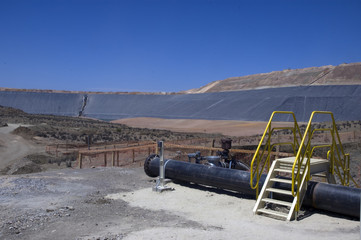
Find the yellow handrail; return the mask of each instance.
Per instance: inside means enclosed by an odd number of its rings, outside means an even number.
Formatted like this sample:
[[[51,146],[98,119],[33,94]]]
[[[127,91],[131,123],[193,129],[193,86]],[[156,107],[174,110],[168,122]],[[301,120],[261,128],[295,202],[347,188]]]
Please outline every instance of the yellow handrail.
[[[292,168],[292,194],[295,198],[297,195],[296,211],[299,211],[300,206],[299,201],[300,203],[299,193],[300,189],[294,189],[297,182],[299,187],[303,184],[299,181],[307,174],[305,179],[307,182],[310,178],[310,160],[312,156],[314,149],[324,147],[331,147],[327,154],[327,159],[330,159],[330,168],[331,174],[336,173],[340,180],[342,185],[348,186],[350,178],[355,184],[358,188],[358,185],[355,181],[350,174],[349,164],[350,164],[349,158],[349,154],[345,154],[339,135],[334,118],[333,113],[325,111],[314,111],[311,115],[303,137]],[[329,145],[322,145],[313,147],[310,151],[311,145],[311,141],[313,134],[317,131],[330,131],[332,138],[332,143]],[[311,132],[311,126],[313,118],[317,114],[323,114],[330,115],[332,122],[332,128],[323,128],[315,129]],[[306,165],[302,174],[301,173],[301,166]],[[307,138],[308,138],[306,146],[304,150],[302,149],[304,145]],[[343,161],[340,155],[340,150],[343,157]],[[340,167],[343,172],[343,177],[340,171]],[[308,158],[304,164],[305,157]]]
[[[250,185],[252,189],[256,189],[256,197],[258,197],[259,189],[259,184],[260,178],[267,164],[269,169],[270,165],[270,153],[274,146],[279,145],[291,145],[294,151],[294,154],[296,154],[296,150],[299,146],[297,138],[297,133],[299,134],[299,138],[302,139],[302,135],[296,120],[294,113],[289,111],[274,111],[271,116],[254,155],[251,163],[250,172]],[[289,142],[277,143],[271,145],[271,141],[272,133],[276,130],[281,130],[291,130],[293,134],[293,142]],[[293,127],[274,127],[273,129],[271,124],[273,119],[276,114],[288,114],[292,115],[293,119],[294,125]],[[264,156],[266,149],[268,153],[264,165],[260,168],[260,164]],[[265,138],[268,133],[268,137],[264,147],[261,153],[260,152],[261,147]],[[254,182],[256,176],[256,182]]]

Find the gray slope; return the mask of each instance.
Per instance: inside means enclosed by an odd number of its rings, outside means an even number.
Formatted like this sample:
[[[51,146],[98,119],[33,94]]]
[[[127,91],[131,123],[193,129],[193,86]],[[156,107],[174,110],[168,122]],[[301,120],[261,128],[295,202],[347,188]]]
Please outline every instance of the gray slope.
[[[346,85],[342,86],[310,86],[275,88],[229,92],[176,95],[137,95],[115,94],[88,94],[88,100],[83,112],[83,116],[107,120],[113,120],[122,118],[151,117],[177,119],[238,120],[249,121],[267,121],[273,111],[291,111],[295,112],[297,120],[303,122],[307,121],[312,111],[333,111],[336,120],[361,120],[361,85]],[[62,115],[77,116],[82,107],[83,94],[36,93],[10,92],[0,92],[0,105],[20,108],[26,112]],[[330,119],[318,117],[315,121],[326,121]],[[275,119],[281,121],[288,121],[286,116]]]
[[[82,106],[83,100],[83,94],[59,93],[50,93],[28,92],[22,92],[0,91],[0,105],[20,109],[28,113],[37,114],[63,115],[66,116],[78,116]]]
[[[256,121],[267,121],[273,111],[294,111],[298,121],[308,121],[311,112],[316,110],[323,111],[332,111],[337,120],[361,120],[361,111],[359,111],[361,100],[361,86],[357,85],[354,86],[317,86],[297,87],[277,88],[228,92],[209,93],[182,95],[122,95],[90,94],[85,113],[86,116],[103,119],[112,119],[142,117],[152,117],[182,119],[233,120]],[[316,121],[328,120],[326,119],[317,118]],[[278,120],[288,120],[283,117]]]

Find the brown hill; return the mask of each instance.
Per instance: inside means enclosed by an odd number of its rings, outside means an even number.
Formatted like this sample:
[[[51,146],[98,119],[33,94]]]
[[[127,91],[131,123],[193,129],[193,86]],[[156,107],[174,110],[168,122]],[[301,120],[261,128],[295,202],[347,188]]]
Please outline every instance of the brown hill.
[[[300,69],[295,69],[279,71],[276,71],[268,73],[257,74],[240,77],[234,77],[212,82],[202,87],[185,91],[182,93],[196,93],[215,92],[234,91],[248,89],[294,86],[315,85],[342,85],[361,84],[361,62],[357,63],[343,64],[336,66],[328,65],[330,66],[315,67]]]

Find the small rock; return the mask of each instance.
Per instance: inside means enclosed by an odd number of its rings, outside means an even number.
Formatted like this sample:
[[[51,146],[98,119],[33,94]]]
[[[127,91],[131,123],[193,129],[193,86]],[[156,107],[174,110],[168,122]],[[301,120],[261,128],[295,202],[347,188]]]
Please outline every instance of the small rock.
[[[75,208],[72,206],[68,206],[65,208],[71,211],[73,211]]]

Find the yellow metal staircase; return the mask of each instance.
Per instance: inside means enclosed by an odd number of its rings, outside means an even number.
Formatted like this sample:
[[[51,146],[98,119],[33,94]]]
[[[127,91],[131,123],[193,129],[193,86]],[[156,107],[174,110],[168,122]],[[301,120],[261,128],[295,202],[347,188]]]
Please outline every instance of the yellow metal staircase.
[[[275,112],[272,114],[262,138],[251,163],[251,179],[250,184],[253,189],[256,189],[257,199],[253,212],[256,214],[263,214],[286,220],[297,219],[302,202],[307,188],[307,184],[312,175],[324,172],[329,183],[336,183],[334,176],[337,176],[337,180],[343,185],[348,186],[350,178],[357,185],[350,175],[349,170],[349,155],[345,154],[341,143],[332,112],[326,112],[316,111],[312,113],[303,137],[300,131],[293,112]],[[289,114],[293,116],[294,126],[290,128],[293,134],[293,141],[284,143],[273,143],[271,136],[275,129],[287,129],[285,128],[272,128],[272,121],[275,114]],[[275,145],[291,145],[294,152],[294,157],[285,158],[274,160],[268,170],[268,174],[261,190],[259,194],[259,184],[262,174],[265,170],[265,166],[269,166],[271,162],[270,153]],[[322,114],[331,116],[331,127],[310,130],[313,118],[316,114]],[[331,138],[331,143],[326,145],[311,146],[311,141],[314,133],[319,131],[324,132],[330,132]],[[311,158],[315,149],[324,148],[328,148],[327,159],[321,159]],[[268,137],[261,152],[261,147],[266,136]],[[301,143],[298,145],[298,137],[302,138]],[[267,156],[264,151],[268,152]]]

